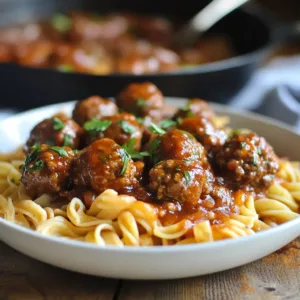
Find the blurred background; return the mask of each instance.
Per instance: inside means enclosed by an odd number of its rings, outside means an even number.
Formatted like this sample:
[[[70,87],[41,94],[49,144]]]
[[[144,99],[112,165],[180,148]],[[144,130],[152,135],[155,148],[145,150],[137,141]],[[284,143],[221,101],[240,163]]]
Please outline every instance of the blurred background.
[[[122,1],[118,0],[103,1],[87,0],[0,0],[0,78],[2,95],[0,99],[0,119],[19,111],[49,104],[83,98],[93,94],[98,94],[106,97],[115,95],[122,87],[130,82],[151,80],[158,86],[166,96],[193,97],[201,97],[213,102],[223,103],[258,112],[281,120],[297,127],[300,112],[300,0],[251,0],[241,8],[227,16],[217,24],[200,40],[192,48],[182,49],[174,49],[170,43],[172,35],[177,28],[210,2],[206,0],[165,1],[153,0],[148,2],[133,0]]]

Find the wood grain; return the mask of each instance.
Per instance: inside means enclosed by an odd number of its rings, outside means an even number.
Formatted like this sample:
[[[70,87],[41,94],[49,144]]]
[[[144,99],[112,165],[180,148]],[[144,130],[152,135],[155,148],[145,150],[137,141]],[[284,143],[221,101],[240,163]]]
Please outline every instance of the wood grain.
[[[186,300],[199,300],[204,299],[219,300],[244,300],[280,300],[284,299],[295,300],[300,300],[300,238],[279,251],[251,264],[231,270],[206,276],[181,280],[159,281],[122,281],[119,287],[119,281],[77,274],[59,269],[39,262],[25,256],[0,242],[0,300],[16,300],[55,299],[59,300],[78,299],[104,300],[108,299],[121,300]]]
[[[119,300],[130,300],[134,299],[153,300],[159,299],[170,300],[185,300],[183,299],[194,300],[208,299],[215,300],[239,299],[252,300],[265,300],[300,299],[300,238],[281,250],[262,259],[253,263],[227,271],[206,276],[182,280],[144,282],[130,281],[123,281],[119,294]]]
[[[102,300],[113,299],[118,282],[117,280],[106,279],[83,275],[67,271],[47,265],[32,259],[21,254],[4,244],[0,242],[0,300],[33,300],[48,299],[67,300],[71,299],[90,300]]]

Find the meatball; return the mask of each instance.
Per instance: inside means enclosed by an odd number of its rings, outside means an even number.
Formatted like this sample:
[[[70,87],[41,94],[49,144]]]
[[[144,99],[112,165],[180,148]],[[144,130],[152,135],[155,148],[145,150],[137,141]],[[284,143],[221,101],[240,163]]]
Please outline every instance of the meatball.
[[[105,138],[96,141],[84,149],[83,149],[77,158],[73,161],[72,177],[74,185],[78,187],[92,188],[96,193],[101,193],[107,189],[113,189],[119,192],[125,192],[132,189],[138,182],[136,178],[137,176],[137,172],[135,164],[125,150],[112,140],[107,138]]]
[[[16,45],[16,46],[14,50],[14,54],[18,63],[22,65],[36,67],[49,67],[51,63],[51,59],[54,52],[54,44],[50,41],[35,41],[37,42],[22,44],[23,43]]]
[[[279,168],[278,160],[271,146],[267,143],[265,139],[254,133],[248,133],[244,134],[240,134],[234,135],[228,139],[224,145],[217,154],[216,157],[215,162],[221,173],[235,183],[243,185],[250,185],[253,187],[265,187],[271,184],[274,177]]]
[[[29,196],[35,198],[43,194],[55,194],[61,191],[67,186],[70,173],[71,162],[74,157],[73,151],[68,147],[59,147],[42,144],[43,145],[35,145],[27,156],[23,167],[21,180]]]
[[[98,96],[92,96],[81,101],[77,102],[73,111],[73,118],[76,122],[82,126],[84,125],[84,123],[94,118],[99,119],[102,117],[108,116],[112,116],[118,113],[118,108],[114,102],[108,99],[105,99]]]
[[[98,43],[90,42],[86,42],[83,44],[77,44],[75,45],[63,43],[58,43],[55,50],[54,57],[54,66],[58,69],[62,71],[73,71],[83,73],[93,74],[97,75],[102,74],[107,74],[111,72],[113,68],[113,63],[112,58],[102,45]]]
[[[213,148],[222,146],[226,142],[227,135],[224,131],[220,129],[216,129],[212,123],[208,119],[199,117],[189,117],[182,120],[178,127],[179,128],[188,132],[194,135],[197,139],[205,148],[209,150],[213,150]]]
[[[202,99],[194,98],[195,99],[190,99],[186,105],[182,108],[179,109],[175,115],[174,118],[176,120],[179,118],[193,117],[194,116],[205,118],[211,121],[212,121],[215,115],[212,109],[208,103]]]
[[[148,150],[151,156],[152,162],[156,163],[163,160],[173,159],[178,160],[196,160],[200,162],[206,161],[205,151],[203,147],[192,135],[187,132],[176,129],[173,129],[162,135],[157,137],[149,142]]]
[[[87,143],[89,144],[99,139],[104,138],[109,138],[115,141],[118,145],[128,144],[132,138],[134,141],[134,149],[139,150],[141,146],[142,134],[142,127],[137,121],[134,115],[127,113],[122,113],[120,114],[103,118],[99,120],[94,119],[86,123],[84,127],[87,132]]]
[[[133,83],[129,85],[118,94],[116,98],[117,103],[119,107],[140,117],[144,117],[148,116],[154,119],[159,119],[161,116],[161,111],[160,111],[164,104],[164,98],[160,90],[153,84],[149,82],[142,83]]]
[[[80,144],[80,140],[83,134],[83,130],[76,122],[61,113],[56,115],[37,124],[32,130],[29,138],[26,143],[25,150],[26,152],[32,146],[36,144],[45,144],[59,146],[67,146],[71,148],[78,148]]]
[[[150,189],[155,192],[158,200],[167,201],[173,200],[181,202],[188,202],[195,205],[199,201],[203,188],[206,183],[206,178],[204,170],[198,162],[194,161],[170,160],[166,160],[156,165],[151,169],[149,174],[150,182]]]

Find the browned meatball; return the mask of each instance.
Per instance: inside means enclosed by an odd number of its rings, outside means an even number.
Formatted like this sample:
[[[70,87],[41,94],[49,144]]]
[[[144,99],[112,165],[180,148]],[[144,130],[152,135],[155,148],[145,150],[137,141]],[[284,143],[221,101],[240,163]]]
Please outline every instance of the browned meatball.
[[[11,47],[9,45],[3,44],[0,43],[0,62],[9,62],[13,60],[12,51]]]
[[[104,139],[98,140],[84,149],[74,161],[73,166],[73,171],[72,173],[74,185],[77,187],[91,188],[99,194],[107,189],[113,189],[119,192],[125,192],[126,190],[130,190],[137,184],[136,173],[137,171],[134,163],[125,150],[112,140],[105,137]]]
[[[162,135],[157,137],[150,142],[148,148],[153,164],[163,160],[173,159],[178,160],[196,160],[200,162],[206,161],[205,151],[203,147],[190,133],[177,129],[173,129]]]
[[[213,119],[215,115],[212,109],[208,103],[202,99],[194,98],[195,99],[190,99],[184,107],[179,109],[175,115],[174,114],[174,119],[190,117],[196,116],[198,117],[202,117],[211,120]]]
[[[109,138],[115,141],[118,145],[129,144],[130,140],[134,139],[134,149],[139,150],[141,146],[142,134],[142,127],[137,121],[134,115],[127,113],[123,113],[108,117],[104,117],[100,120],[94,119],[84,124],[84,128],[87,133],[87,143],[89,144],[99,139],[104,138]]]
[[[267,143],[265,139],[254,133],[250,133],[246,134],[240,134],[234,135],[228,139],[224,145],[216,155],[216,163],[224,177],[230,178],[233,182],[241,184],[248,184],[254,187],[259,187],[268,186],[272,181],[279,167],[277,158],[271,146]]]
[[[204,170],[198,162],[194,161],[170,160],[166,160],[154,166],[149,173],[150,179],[150,189],[156,193],[157,199],[166,201],[175,200],[181,202],[188,202],[192,204],[197,204],[201,195],[203,187],[206,183],[206,178]]]
[[[43,194],[56,194],[66,187],[70,172],[71,161],[74,157],[73,151],[67,147],[47,146],[49,145],[35,145],[27,156],[22,171],[22,177],[21,179],[29,196],[35,198]]]
[[[108,99],[103,98],[98,96],[92,96],[81,101],[77,102],[73,111],[73,118],[76,122],[82,126],[84,125],[84,123],[92,119],[99,119],[102,117],[108,116],[112,116],[118,113],[118,108],[114,102]]]
[[[182,120],[178,127],[179,128],[188,132],[194,135],[197,139],[205,148],[210,150],[215,147],[219,147],[223,145],[226,141],[227,135],[224,130],[216,129],[208,119],[199,117],[189,117]]]
[[[14,54],[18,63],[22,65],[36,67],[49,67],[50,65],[51,59],[54,52],[54,45],[51,41],[47,41],[41,40],[43,41],[36,41],[32,43],[18,44],[14,49]]]
[[[155,119],[160,119],[161,115],[160,109],[164,106],[164,98],[160,90],[153,84],[149,82],[145,82],[143,83],[133,83],[129,85],[125,88],[117,95],[116,100],[119,107],[140,117],[144,117],[148,116]]]
[[[70,38],[75,41],[82,40],[107,40],[116,38],[120,36],[126,32],[130,24],[129,20],[125,16],[119,15],[107,15],[105,16],[94,14],[75,12],[71,14],[72,23],[72,27],[70,33]]]
[[[74,45],[65,43],[57,43],[53,60],[56,68],[62,71],[76,72],[94,74],[106,74],[112,72],[113,64],[112,59],[110,55],[101,44],[92,42],[86,42],[83,44],[78,44]]]
[[[36,144],[45,144],[59,146],[67,146],[71,148],[78,148],[80,144],[80,140],[83,134],[83,130],[76,122],[69,118],[64,114],[60,113],[52,117],[53,118],[46,119],[35,126],[32,130],[29,138],[26,143],[25,152],[32,146]]]

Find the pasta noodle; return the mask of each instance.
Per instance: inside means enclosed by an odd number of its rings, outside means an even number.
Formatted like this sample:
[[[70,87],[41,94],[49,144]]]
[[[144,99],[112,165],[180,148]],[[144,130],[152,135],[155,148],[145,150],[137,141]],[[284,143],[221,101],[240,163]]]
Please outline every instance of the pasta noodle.
[[[219,224],[213,224],[210,220],[214,219],[214,213],[210,212],[204,220],[194,223],[190,220],[184,219],[169,225],[164,226],[160,220],[156,207],[148,203],[138,200],[131,196],[119,195],[116,191],[109,189],[100,194],[93,202],[90,208],[86,208],[82,200],[75,197],[68,203],[52,203],[51,197],[45,194],[33,201],[28,197],[20,180],[21,175],[19,169],[22,161],[15,159],[12,154],[7,161],[0,161],[0,216],[9,221],[24,227],[35,230],[41,234],[56,236],[93,243],[100,246],[113,245],[120,247],[127,246],[152,246],[161,245],[165,246],[198,243],[202,243],[251,235],[258,231],[265,230],[291,220],[299,216],[300,188],[300,178],[299,163],[285,161],[281,161],[278,176],[281,181],[270,186],[263,197],[255,199],[252,194],[243,193],[236,196],[241,204],[239,208],[239,213],[232,215]]]

